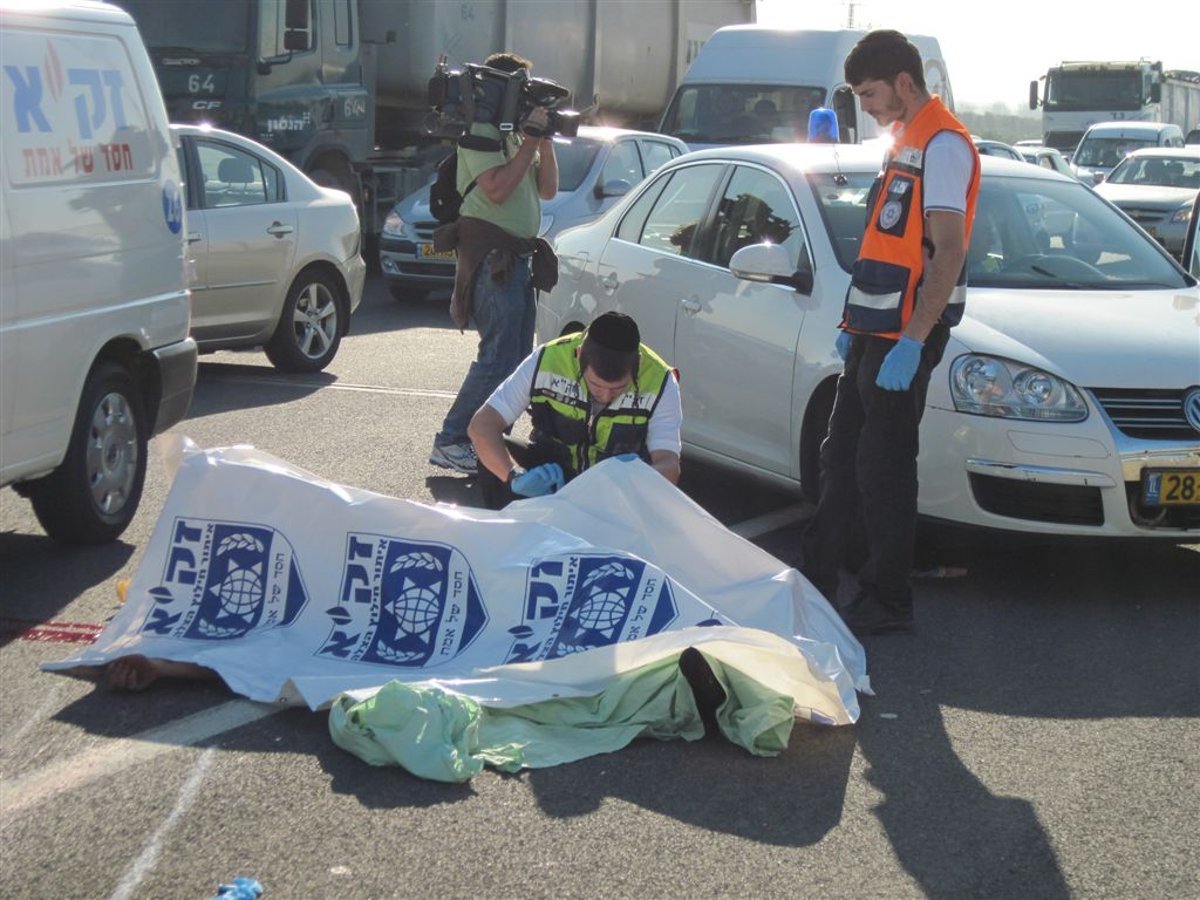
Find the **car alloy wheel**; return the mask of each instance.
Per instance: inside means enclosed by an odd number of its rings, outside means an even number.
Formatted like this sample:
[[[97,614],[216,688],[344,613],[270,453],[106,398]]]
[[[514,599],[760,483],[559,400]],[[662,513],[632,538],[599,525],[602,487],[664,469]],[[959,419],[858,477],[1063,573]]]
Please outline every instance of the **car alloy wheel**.
[[[332,360],[337,351],[343,330],[340,291],[330,276],[319,272],[302,273],[293,285],[285,302],[276,331],[265,349],[268,357],[277,368],[291,372],[315,372],[324,369]]]

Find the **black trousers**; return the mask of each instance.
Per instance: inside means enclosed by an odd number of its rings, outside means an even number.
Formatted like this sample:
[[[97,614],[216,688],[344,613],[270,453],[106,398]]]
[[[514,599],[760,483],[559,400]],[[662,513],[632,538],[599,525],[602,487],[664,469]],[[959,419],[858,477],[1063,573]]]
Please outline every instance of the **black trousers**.
[[[858,571],[860,596],[871,597],[901,612],[911,609],[912,596],[909,580],[914,555],[918,487],[917,474],[918,434],[931,373],[942,357],[950,330],[939,323],[925,341],[918,368],[908,391],[887,391],[876,386],[875,381],[885,356],[896,344],[891,339],[854,334],[838,384],[834,406],[820,454],[820,486],[817,510],[802,534],[801,570],[832,602],[836,595],[839,569],[846,564],[859,527],[865,540],[865,559]]]
[[[517,464],[528,470],[546,463],[557,462],[562,466],[565,478],[570,480],[571,472],[567,451],[563,446],[541,442],[531,442],[505,435],[504,440],[510,454]],[[478,481],[482,491],[485,508],[496,510],[501,509],[514,499],[520,499],[519,495],[514,494],[508,485],[489,470],[481,461],[478,471]]]

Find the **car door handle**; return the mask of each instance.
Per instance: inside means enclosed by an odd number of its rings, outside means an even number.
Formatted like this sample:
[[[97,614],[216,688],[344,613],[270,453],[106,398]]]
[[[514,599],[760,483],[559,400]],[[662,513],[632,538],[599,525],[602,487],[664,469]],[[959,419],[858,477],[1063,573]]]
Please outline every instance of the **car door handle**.
[[[601,285],[608,290],[616,290],[619,285],[619,280],[614,272],[610,272],[602,278],[600,280]]]
[[[692,299],[685,299],[681,301],[683,309],[690,314],[696,314],[702,309],[701,304],[699,301]]]
[[[266,229],[268,233],[278,237],[293,233],[294,229],[292,226],[283,224],[278,221],[274,221],[271,226]]]
[[[197,232],[189,232],[187,236],[187,240],[189,244],[198,242],[203,239],[201,234]]]

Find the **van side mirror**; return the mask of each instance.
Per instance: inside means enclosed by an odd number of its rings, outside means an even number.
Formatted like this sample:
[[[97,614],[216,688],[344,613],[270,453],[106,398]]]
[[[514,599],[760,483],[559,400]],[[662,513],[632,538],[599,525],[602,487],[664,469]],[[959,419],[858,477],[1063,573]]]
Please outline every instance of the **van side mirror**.
[[[791,287],[801,294],[810,295],[814,288],[814,275],[807,258],[803,259],[799,269],[794,267],[785,248],[777,244],[761,243],[747,246],[736,251],[731,258],[729,264],[730,271],[735,277],[756,282],[778,284]]]
[[[1029,97],[1028,102],[1030,110],[1037,110],[1039,99],[1038,82],[1035,80],[1030,82],[1029,87]]]

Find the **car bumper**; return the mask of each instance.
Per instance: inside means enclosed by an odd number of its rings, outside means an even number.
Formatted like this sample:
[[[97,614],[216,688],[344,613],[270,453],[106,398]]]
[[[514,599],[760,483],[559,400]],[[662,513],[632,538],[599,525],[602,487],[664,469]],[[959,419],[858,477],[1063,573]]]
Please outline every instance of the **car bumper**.
[[[361,302],[365,284],[367,269],[366,263],[361,254],[357,253],[343,264],[343,272],[348,292],[351,315],[358,308]]]
[[[1200,505],[1147,507],[1141,503],[1141,475],[1146,469],[1171,468],[1200,471],[1200,435],[1197,441],[1136,441],[1117,435],[1101,413],[1094,412],[1082,423],[1038,423],[969,415],[930,406],[923,421],[920,466],[920,514],[962,524],[1011,531],[1054,535],[1166,539],[1180,542],[1200,540]]]
[[[159,375],[160,391],[158,406],[154,413],[151,435],[159,434],[176,424],[184,418],[190,405],[196,380],[198,351],[196,342],[190,336],[182,341],[152,351]]]
[[[379,249],[381,272],[389,285],[423,289],[452,288],[455,275],[455,262],[454,258],[423,259],[418,256],[418,245],[412,241],[388,239],[381,239]]]

